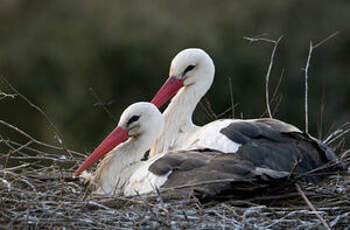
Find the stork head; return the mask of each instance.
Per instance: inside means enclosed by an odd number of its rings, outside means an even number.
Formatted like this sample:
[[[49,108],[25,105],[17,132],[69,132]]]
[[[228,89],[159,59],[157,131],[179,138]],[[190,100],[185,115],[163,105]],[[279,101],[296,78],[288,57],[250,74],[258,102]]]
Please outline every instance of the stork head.
[[[215,67],[213,61],[207,53],[201,49],[195,48],[190,48],[182,51],[175,56],[171,63],[168,79],[157,93],[151,102],[159,108],[160,107],[177,93],[181,88],[186,87],[193,87],[196,85],[202,85],[201,90],[206,92],[210,87],[214,78],[215,71]]]
[[[146,102],[139,102],[129,106],[122,114],[119,121],[118,125],[103,141],[94,151],[83,163],[74,173],[74,176],[78,176],[85,170],[92,166],[97,161],[102,158],[116,147],[130,138],[134,138],[134,141],[140,141],[141,137],[143,137],[142,141],[147,143],[142,143],[149,148],[153,143],[160,135],[162,131],[164,125],[164,121],[162,115],[158,109],[153,104]]]

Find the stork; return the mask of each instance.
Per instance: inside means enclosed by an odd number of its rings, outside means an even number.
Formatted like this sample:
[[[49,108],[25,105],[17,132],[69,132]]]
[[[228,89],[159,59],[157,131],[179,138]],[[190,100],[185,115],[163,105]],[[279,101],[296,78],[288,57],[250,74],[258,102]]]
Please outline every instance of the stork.
[[[308,142],[313,143],[314,147],[305,151],[319,152],[326,159],[335,159],[336,157],[333,152],[318,140],[304,133],[294,126],[279,120],[266,118],[245,120],[239,119],[222,119],[211,122],[201,127],[194,124],[192,120],[192,114],[200,100],[209,89],[213,82],[215,71],[215,67],[213,61],[207,53],[201,49],[191,48],[182,51],[175,56],[171,63],[169,75],[168,79],[153,98],[152,103],[159,108],[172,97],[172,100],[163,113],[165,124],[163,132],[151,149],[150,155],[154,155],[160,152],[177,150],[204,149],[208,148],[217,150],[226,153],[237,153],[249,147],[256,146],[255,152],[258,158],[265,150],[265,144],[269,143],[271,150],[277,153],[275,155],[287,155],[294,156],[293,144],[288,145],[284,148],[280,147],[285,145],[284,138],[288,137],[290,142],[297,142],[301,139]]]
[[[291,170],[295,165],[289,156],[275,157],[275,151],[267,151],[271,147],[267,142],[265,149],[264,156],[256,156],[252,145],[244,150],[250,154],[226,154],[216,150],[193,150],[185,152],[164,152],[156,155],[145,161],[141,160],[145,153],[162,133],[164,126],[164,120],[161,113],[153,104],[145,102],[139,102],[128,107],[122,114],[118,125],[75,172],[73,176],[78,176],[100,159],[103,158],[93,175],[86,173],[81,175],[95,186],[95,193],[102,194],[119,194],[127,196],[153,192],[160,188],[169,189],[181,188],[189,190],[202,198],[210,198],[222,194],[243,194],[272,186],[281,181],[289,178]],[[295,148],[295,156],[302,159],[295,172],[306,172],[326,163],[319,155],[303,151],[303,149],[312,148],[312,144],[301,140],[297,143],[277,132],[275,138],[284,143]],[[310,180],[319,180],[322,176],[315,176]],[[280,170],[274,170],[275,165],[279,165]]]

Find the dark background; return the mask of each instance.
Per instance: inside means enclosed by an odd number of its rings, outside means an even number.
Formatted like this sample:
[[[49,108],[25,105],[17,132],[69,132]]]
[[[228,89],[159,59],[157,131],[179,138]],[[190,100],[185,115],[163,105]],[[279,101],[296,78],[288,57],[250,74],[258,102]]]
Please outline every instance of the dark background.
[[[278,92],[283,98],[275,117],[304,128],[304,74],[301,69],[305,66],[310,40],[317,42],[339,30],[339,35],[315,50],[310,65],[310,129],[313,136],[324,135],[350,118],[350,1],[311,1],[297,0],[268,2],[259,0],[245,1],[219,0],[195,1],[180,0],[176,1],[118,1],[114,0],[96,1],[0,0],[0,73],[34,103],[44,109],[60,131],[67,146],[81,152],[90,151],[116,126],[101,107],[94,106],[96,100],[88,89],[92,87],[105,102],[113,102],[108,106],[116,117],[131,103],[151,99],[167,77],[170,61],[183,48],[200,47],[210,54],[216,65],[216,77],[213,85],[207,96],[215,112],[220,114],[231,105],[228,77],[232,78],[232,89],[236,104],[236,117],[253,118],[260,117],[265,109],[264,79],[273,45],[268,43],[250,43],[242,38],[266,33],[265,37],[276,39],[281,35],[285,36],[277,51],[271,78],[272,91],[284,68],[285,74]],[[0,101],[0,118],[26,131],[34,137],[49,143],[55,143],[54,135],[44,117],[18,97],[14,99],[7,98]],[[208,121],[204,111],[198,108],[194,119],[200,124]],[[16,138],[10,130],[0,126],[1,137]],[[0,80],[0,91],[11,92],[4,82]]]

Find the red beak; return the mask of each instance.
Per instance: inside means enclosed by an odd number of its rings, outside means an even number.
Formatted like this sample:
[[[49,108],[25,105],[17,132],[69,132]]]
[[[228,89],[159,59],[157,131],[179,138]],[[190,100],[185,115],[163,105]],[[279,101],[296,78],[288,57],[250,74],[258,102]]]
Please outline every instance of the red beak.
[[[95,150],[83,163],[74,173],[74,177],[80,175],[83,171],[87,169],[96,162],[109,152],[112,150],[121,143],[128,139],[128,130],[118,126],[118,127],[113,130],[103,141]]]
[[[178,92],[184,85],[184,79],[177,79],[176,77],[172,76],[170,76],[157,93],[154,97],[151,102],[159,108],[164,104]]]

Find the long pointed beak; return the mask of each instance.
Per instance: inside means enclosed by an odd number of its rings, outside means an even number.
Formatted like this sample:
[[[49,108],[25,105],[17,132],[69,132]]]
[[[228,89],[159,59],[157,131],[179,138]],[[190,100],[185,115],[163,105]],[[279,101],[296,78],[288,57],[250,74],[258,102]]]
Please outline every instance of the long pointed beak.
[[[151,102],[159,108],[164,104],[178,92],[184,85],[184,79],[177,79],[176,77],[172,76],[170,76],[157,93],[154,97]]]
[[[94,151],[83,163],[74,173],[74,176],[79,176],[82,172],[90,167],[96,162],[121,143],[125,141],[128,137],[128,129],[125,129],[119,126],[118,125],[103,141]]]

